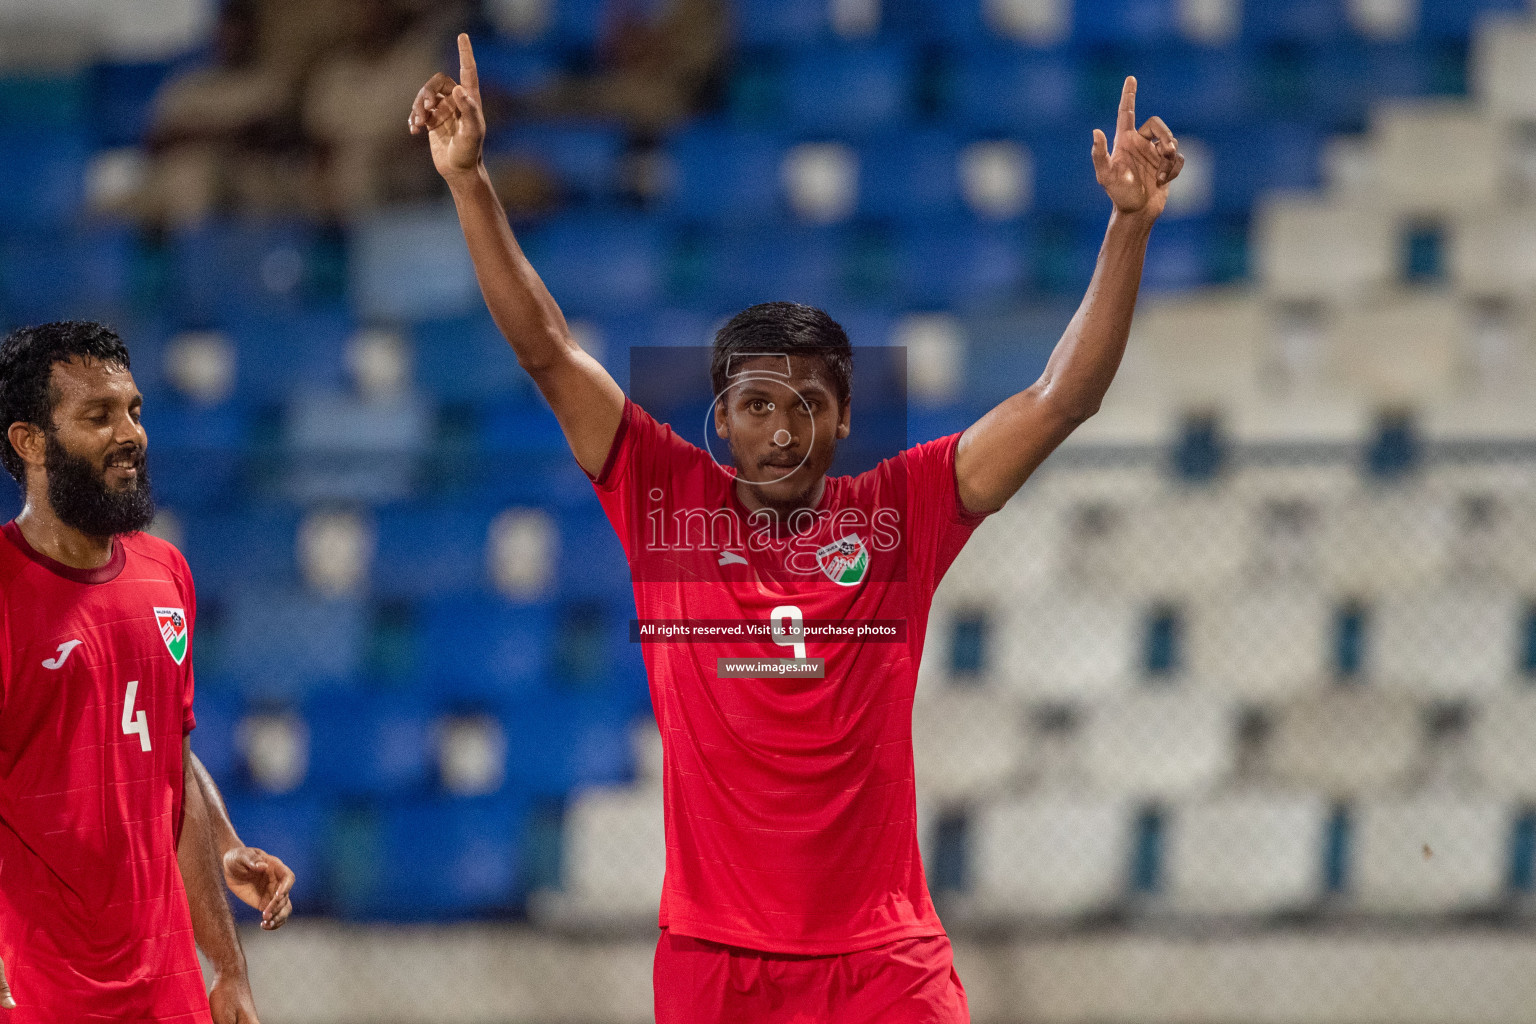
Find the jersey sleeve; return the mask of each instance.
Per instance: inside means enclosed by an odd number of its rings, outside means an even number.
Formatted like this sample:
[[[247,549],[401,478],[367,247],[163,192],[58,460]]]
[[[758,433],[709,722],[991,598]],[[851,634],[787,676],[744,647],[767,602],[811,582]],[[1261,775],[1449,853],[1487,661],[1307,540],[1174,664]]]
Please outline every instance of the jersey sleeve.
[[[966,510],[960,498],[955,468],[955,458],[960,434],[953,434],[906,449],[896,458],[898,473],[906,490],[907,507],[906,540],[910,569],[914,579],[924,584],[930,594],[935,589],[973,532],[990,513],[977,513]]]
[[[691,493],[699,476],[720,470],[707,453],[678,436],[671,427],[658,421],[632,400],[626,398],[623,414],[611,448],[598,474],[590,477],[600,503],[623,544],[626,554],[633,562],[641,542],[640,534],[648,495],[657,503],[669,505],[679,492]]]

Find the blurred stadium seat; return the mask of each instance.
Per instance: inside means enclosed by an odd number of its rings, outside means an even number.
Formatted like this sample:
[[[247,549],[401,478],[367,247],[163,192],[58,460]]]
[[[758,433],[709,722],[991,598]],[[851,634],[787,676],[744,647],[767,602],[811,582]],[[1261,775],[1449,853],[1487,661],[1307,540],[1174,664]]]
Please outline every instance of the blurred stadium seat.
[[[1176,913],[1225,916],[1272,915],[1303,909],[1321,899],[1324,891],[1324,839],[1329,810],[1324,801],[1311,794],[1259,793],[1239,792],[1181,804],[1175,809],[1168,839],[1165,908]]]

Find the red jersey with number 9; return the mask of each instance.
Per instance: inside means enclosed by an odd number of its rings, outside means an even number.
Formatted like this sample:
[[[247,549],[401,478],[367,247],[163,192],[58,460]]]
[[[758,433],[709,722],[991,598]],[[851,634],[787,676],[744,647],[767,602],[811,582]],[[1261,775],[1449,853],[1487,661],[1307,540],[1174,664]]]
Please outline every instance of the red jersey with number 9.
[[[183,736],[195,726],[190,642],[196,601],[187,563],[172,545],[144,533],[117,537],[110,563],[98,570],[73,570],[32,550],[13,521],[0,528],[0,783],[0,954],[18,1008],[0,1015],[5,1022],[146,1022],[202,1024],[211,1020],[177,856],[183,797]]]
[[[819,505],[782,521],[746,509],[735,494],[735,474],[628,400],[613,446],[593,486],[628,555],[651,695],[663,742],[667,862],[659,922],[676,934],[772,952],[819,954],[850,952],[905,938],[943,934],[928,891],[918,850],[911,729],[912,705],[932,594],[982,516],[966,512],[958,497],[954,460],[958,434],[910,448],[857,476],[828,478]],[[749,659],[821,660],[822,678],[779,675]],[[657,639],[668,626],[692,627],[683,639]]]

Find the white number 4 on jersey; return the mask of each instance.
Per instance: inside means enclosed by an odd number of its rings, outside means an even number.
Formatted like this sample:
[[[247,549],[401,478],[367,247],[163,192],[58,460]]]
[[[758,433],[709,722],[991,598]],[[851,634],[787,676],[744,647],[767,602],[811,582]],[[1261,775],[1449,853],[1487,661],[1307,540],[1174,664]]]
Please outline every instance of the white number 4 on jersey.
[[[146,712],[140,708],[135,715],[134,710],[138,681],[129,681],[126,688],[125,701],[122,720],[122,730],[125,736],[138,734],[142,751],[147,752],[151,750],[151,742],[147,722]]]

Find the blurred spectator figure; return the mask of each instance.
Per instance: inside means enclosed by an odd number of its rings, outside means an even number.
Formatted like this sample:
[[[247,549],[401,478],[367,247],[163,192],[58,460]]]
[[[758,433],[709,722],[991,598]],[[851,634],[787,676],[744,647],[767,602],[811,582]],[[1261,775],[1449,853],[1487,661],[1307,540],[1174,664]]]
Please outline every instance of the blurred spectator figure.
[[[529,112],[536,115],[573,115],[619,119],[639,134],[654,135],[697,112],[726,52],[726,9],[722,0],[610,0],[605,19],[606,30],[597,55],[597,70],[589,76],[566,76],[528,99]]]
[[[125,211],[151,223],[174,225],[196,222],[216,213],[347,217],[391,199],[416,197],[435,184],[414,160],[397,160],[407,143],[399,141],[401,119],[422,77],[432,69],[443,34],[432,27],[461,15],[463,3],[449,2],[429,6],[422,0],[231,0],[222,8],[208,64],[172,78],[158,94],[146,143],[152,155],[150,174]]]
[[[402,125],[421,81],[433,74],[445,34],[437,27],[447,5],[441,5],[430,19],[421,14],[420,5],[401,0],[355,0],[357,12],[347,39],[334,54],[318,61],[307,85],[302,110],[303,129],[316,148],[318,174],[325,210],[343,221],[391,201],[425,197],[437,188],[430,168],[415,158],[417,146]]]
[[[295,4],[287,0],[232,0],[222,9],[214,37],[210,63],[169,80],[157,96],[147,143],[153,155],[152,168],[141,194],[130,202],[130,211],[154,223],[184,224],[201,220],[217,209],[244,208],[273,211],[313,206],[303,187],[304,173],[294,112],[297,94],[311,51],[326,36],[325,25],[335,20],[335,4]]]

